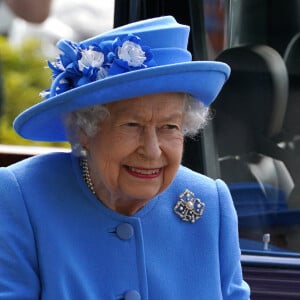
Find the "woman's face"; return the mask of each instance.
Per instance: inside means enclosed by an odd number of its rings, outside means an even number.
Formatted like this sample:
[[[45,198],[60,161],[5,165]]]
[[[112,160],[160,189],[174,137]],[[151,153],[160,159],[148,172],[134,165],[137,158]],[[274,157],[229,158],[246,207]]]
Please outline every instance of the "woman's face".
[[[182,127],[185,96],[179,93],[161,93],[134,98],[108,104],[107,107],[110,113],[109,117],[100,123],[100,128],[97,134],[91,138],[86,138],[85,145],[88,151],[88,162],[92,179],[98,198],[108,207],[123,214],[130,215],[136,212],[148,201],[159,193],[166,189],[173,179],[177,171],[181,161],[183,149],[183,140]]]

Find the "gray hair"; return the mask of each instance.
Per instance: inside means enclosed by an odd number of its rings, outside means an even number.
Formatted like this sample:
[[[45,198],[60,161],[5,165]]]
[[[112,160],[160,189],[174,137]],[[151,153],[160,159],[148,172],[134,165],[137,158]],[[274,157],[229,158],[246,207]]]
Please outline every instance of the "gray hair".
[[[65,121],[68,139],[71,145],[73,153],[78,156],[82,156],[82,148],[79,142],[78,135],[80,131],[89,137],[93,137],[99,130],[99,124],[107,118],[110,114],[106,106],[102,105],[96,105],[94,106],[71,112],[66,116]],[[186,95],[186,100],[184,108],[183,131],[183,136],[194,138],[202,128],[203,129],[211,117],[209,107],[204,105],[203,102],[196,99],[189,95]]]

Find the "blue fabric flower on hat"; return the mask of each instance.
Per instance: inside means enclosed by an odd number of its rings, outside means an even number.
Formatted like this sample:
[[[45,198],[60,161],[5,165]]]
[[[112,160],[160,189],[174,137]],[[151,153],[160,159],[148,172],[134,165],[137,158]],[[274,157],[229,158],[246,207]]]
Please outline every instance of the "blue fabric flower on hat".
[[[52,71],[52,76],[54,80],[51,89],[42,92],[41,96],[47,98],[60,94],[68,90],[111,76],[156,65],[153,59],[150,47],[142,45],[141,39],[137,36],[131,34],[121,38],[117,38],[113,41],[104,41],[99,44],[86,45],[83,43],[75,43],[67,40],[63,40],[58,43],[58,47],[62,52],[55,62],[48,62],[48,66]]]
[[[67,90],[107,77],[107,71],[104,65],[105,59],[105,55],[102,49],[97,45],[89,45],[88,47],[82,44],[79,44],[68,41],[62,41],[58,46],[63,52],[54,63],[48,62],[48,65],[51,69],[53,78],[59,78],[59,81],[56,87],[56,94],[59,94]]]

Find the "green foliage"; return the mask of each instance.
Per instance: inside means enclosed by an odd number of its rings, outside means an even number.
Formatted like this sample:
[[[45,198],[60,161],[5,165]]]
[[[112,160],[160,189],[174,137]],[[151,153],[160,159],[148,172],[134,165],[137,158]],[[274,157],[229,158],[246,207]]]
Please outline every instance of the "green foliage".
[[[32,145],[59,146],[66,146],[66,144],[56,143],[38,143],[25,140],[17,135],[12,128],[13,121],[17,115],[25,109],[40,101],[39,93],[49,87],[51,83],[51,73],[47,67],[46,59],[41,53],[40,43],[36,40],[28,40],[18,47],[10,45],[5,37],[0,37],[0,51],[2,83],[3,91],[2,115],[0,121],[0,143],[5,144]]]

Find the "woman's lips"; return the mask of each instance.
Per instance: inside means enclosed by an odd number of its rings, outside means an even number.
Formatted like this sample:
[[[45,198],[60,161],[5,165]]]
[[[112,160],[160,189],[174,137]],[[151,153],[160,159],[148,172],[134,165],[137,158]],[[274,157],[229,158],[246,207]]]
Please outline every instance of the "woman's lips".
[[[125,168],[129,174],[135,177],[149,179],[155,178],[159,176],[161,174],[162,168],[143,168],[137,167],[125,166]]]

